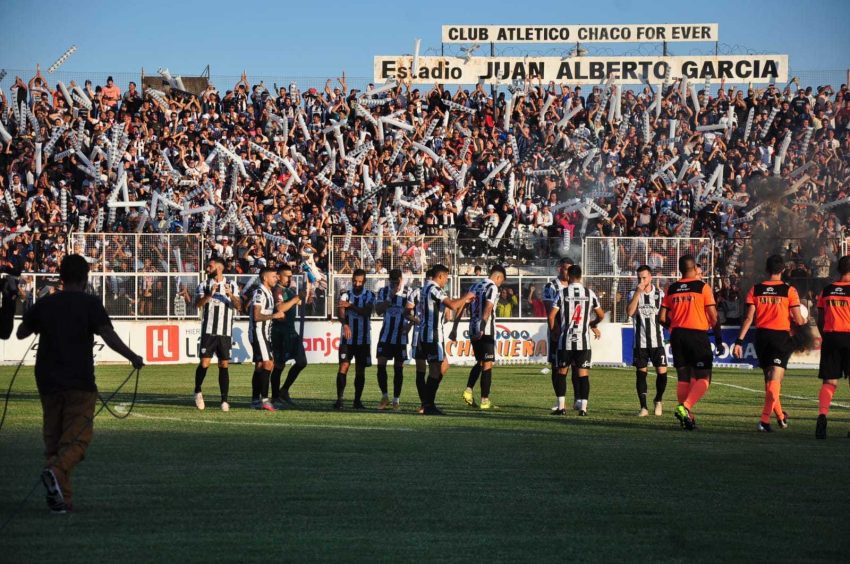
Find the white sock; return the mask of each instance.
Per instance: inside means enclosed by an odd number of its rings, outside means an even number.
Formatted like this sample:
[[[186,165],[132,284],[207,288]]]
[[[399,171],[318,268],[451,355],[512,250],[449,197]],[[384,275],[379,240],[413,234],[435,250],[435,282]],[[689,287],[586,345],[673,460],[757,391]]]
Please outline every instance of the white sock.
[[[565,397],[563,396],[558,396],[557,401],[558,399],[558,409],[562,409],[561,410],[565,409]]]
[[[468,392],[471,394],[473,393],[473,389],[469,387],[467,387],[466,390]]]
[[[581,402],[580,410],[586,411],[587,409],[588,400],[584,399],[582,400],[580,400]]]
[[[394,403],[398,403],[400,402],[400,398],[398,397],[394,397],[393,400]]]

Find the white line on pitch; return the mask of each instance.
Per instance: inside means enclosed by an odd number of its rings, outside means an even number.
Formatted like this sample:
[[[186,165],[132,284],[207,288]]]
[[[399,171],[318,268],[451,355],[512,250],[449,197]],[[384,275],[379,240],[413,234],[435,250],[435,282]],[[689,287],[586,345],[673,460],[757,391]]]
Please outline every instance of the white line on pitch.
[[[758,390],[742,386],[715,381],[712,381],[712,385],[718,385],[755,393],[764,394],[764,390]],[[791,399],[806,401],[818,403],[819,399],[815,398],[785,394],[783,393],[780,397]],[[850,409],[850,405],[832,402],[830,407],[836,407]]]
[[[144,419],[173,421],[187,423],[200,423],[239,426],[283,427],[296,428],[315,428],[328,429],[351,430],[401,431],[405,432],[414,430],[412,428],[402,427],[389,427],[367,426],[316,424],[300,424],[261,422],[235,421],[227,421],[203,419],[191,419],[167,416],[156,416],[134,413],[131,416]]]
[[[262,422],[228,421],[201,419],[190,419],[171,416],[156,416],[141,414],[133,412],[131,416],[144,419],[170,421],[185,423],[200,423],[241,426],[281,427],[296,428],[315,428],[345,430],[400,431],[404,432],[415,431],[411,428],[405,427],[352,426],[340,425],[308,424],[294,424]],[[433,429],[446,434],[461,434],[486,432],[490,435],[497,434],[515,436],[550,436],[552,432],[516,431],[475,427],[473,428],[447,428]],[[420,431],[427,431],[432,429],[420,429]]]

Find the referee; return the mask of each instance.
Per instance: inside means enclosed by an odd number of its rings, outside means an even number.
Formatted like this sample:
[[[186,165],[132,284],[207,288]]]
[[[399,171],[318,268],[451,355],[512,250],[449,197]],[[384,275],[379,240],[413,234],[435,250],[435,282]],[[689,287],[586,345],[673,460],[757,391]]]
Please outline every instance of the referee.
[[[202,391],[202,386],[213,355],[218,357],[218,378],[221,397],[221,410],[227,412],[230,408],[228,401],[229,383],[229,365],[232,343],[232,326],[234,317],[241,307],[238,286],[235,282],[226,280],[223,274],[225,266],[223,259],[216,257],[209,260],[206,269],[208,279],[197,286],[196,293],[196,307],[202,310],[200,349],[200,363],[196,369],[194,399],[196,407],[200,410],[206,409]]]
[[[25,312],[16,336],[21,340],[36,332],[40,337],[36,356],[35,375],[43,410],[43,433],[46,461],[41,477],[47,493],[47,505],[53,513],[64,513],[72,509],[72,489],[70,475],[78,463],[83,460],[93,435],[94,410],[97,397],[93,358],[94,335],[98,334],[108,346],[129,360],[136,369],[143,367],[143,360],[124,344],[113,328],[110,319],[98,297],[85,293],[89,269],[88,263],[82,256],[74,254],[65,256],[60,266],[60,276],[63,286],[62,291],[51,294],[39,300]]]
[[[850,378],[850,256],[842,256],[838,262],[838,271],[840,278],[823,289],[817,303],[818,311],[818,327],[822,336],[821,354],[818,377],[823,381],[819,394],[819,413],[816,425],[816,439],[827,439],[827,418],[832,399],[837,388],[839,378]]]
[[[669,326],[674,365],[677,371],[677,395],[679,403],[674,414],[686,430],[692,430],[696,427],[691,412],[697,402],[702,398],[709,388],[713,363],[713,354],[708,335],[709,329],[715,326],[717,319],[716,303],[711,289],[708,284],[701,280],[696,261],[693,255],[687,254],[679,258],[678,265],[682,278],[671,284],[663,300],[659,318],[662,325]]]
[[[795,347],[791,333],[791,319],[800,327],[806,323],[800,311],[800,299],[796,289],[782,281],[781,277],[785,267],[785,261],[781,255],[771,255],[766,262],[766,269],[769,279],[752,287],[746,296],[747,313],[733,348],[733,355],[737,358],[743,358],[743,343],[749,329],[754,321],[758,330],[756,335],[755,348],[759,364],[764,374],[765,390],[764,408],[757,429],[762,432],[771,432],[770,418],[772,413],[776,414],[777,421],[780,429],[788,427],[788,418],[781,405],[780,398],[781,386],[790,356]]]

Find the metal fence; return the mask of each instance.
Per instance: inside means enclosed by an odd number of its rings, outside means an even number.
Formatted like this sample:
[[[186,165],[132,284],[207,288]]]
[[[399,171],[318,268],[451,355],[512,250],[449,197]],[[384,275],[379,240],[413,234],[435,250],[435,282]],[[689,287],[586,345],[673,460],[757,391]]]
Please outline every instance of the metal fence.
[[[203,237],[199,234],[134,234],[112,233],[71,233],[68,239],[68,248],[70,253],[80,254],[88,259],[91,273],[199,273],[202,269]]]
[[[497,307],[493,310],[497,320],[518,319],[536,319],[541,320],[546,317],[545,308],[542,299],[543,286],[554,276],[529,275],[507,276],[501,287]],[[471,286],[482,278],[482,276],[459,276],[457,283],[460,295],[469,290]]]
[[[73,81],[82,88],[88,79],[92,82],[93,87],[106,85],[108,77],[112,77],[114,82],[123,92],[127,90],[130,81],[134,82],[141,89],[143,71],[84,71],[68,70],[64,68],[46,76],[51,87],[55,88],[58,80],[67,85]],[[322,92],[327,81],[331,80],[330,88],[340,87],[336,76],[306,76],[286,74],[274,74],[248,75],[248,82],[252,85],[261,83],[269,89],[287,87],[294,82],[302,92],[312,87]],[[210,84],[214,85],[222,95],[228,90],[232,90],[241,77],[237,75],[212,73],[208,76]],[[26,82],[35,75],[35,69],[7,69],[7,77],[4,81],[7,85],[13,83],[15,77],[19,76]],[[371,77],[347,77],[346,82],[348,88],[354,88],[365,91],[369,83],[373,82]],[[189,70],[189,72],[178,72],[174,69],[170,69],[172,76],[203,76],[198,70]],[[155,69],[145,69],[144,76],[156,75]]]
[[[422,274],[431,266],[442,263],[452,269],[456,262],[456,248],[454,241],[445,236],[406,235],[402,233],[394,237],[388,235],[332,236],[329,255],[331,275],[349,275],[356,269],[360,268],[370,273],[396,268],[415,274]]]
[[[137,272],[92,272],[89,276],[89,284],[87,292],[100,298],[110,316],[117,319],[166,318],[180,319],[196,317],[198,312],[194,305],[194,292],[200,280],[199,272],[183,273]],[[47,273],[26,273],[21,276],[22,287],[21,291],[23,295],[19,300],[16,313],[19,315],[36,300],[60,289],[59,274]]]
[[[586,284],[596,292],[611,321],[625,322],[628,292],[633,286],[638,265],[649,264],[662,288],[679,277],[677,261],[682,254],[693,253],[717,291],[718,299],[734,304],[761,275],[765,254],[779,252],[788,259],[787,280],[798,289],[801,296],[813,299],[834,274],[832,268],[837,257],[846,255],[850,238],[811,241],[807,239],[780,239],[768,248],[744,238],[730,242],[700,238],[587,237],[579,244],[564,245],[564,239],[541,237],[526,264],[535,266],[523,269],[524,262],[495,252],[484,238],[458,240],[447,236],[406,236],[377,238],[368,236],[334,236],[331,245],[327,288],[316,288],[314,301],[306,306],[305,317],[317,319],[335,315],[335,305],[341,292],[350,287],[352,270],[363,267],[367,272],[367,289],[377,292],[386,282],[389,269],[402,268],[407,286],[420,288],[427,268],[438,263],[446,264],[453,274],[446,289],[449,294],[462,293],[487,272],[488,265],[498,262],[508,267],[497,317],[501,319],[543,318],[542,288],[554,274],[554,260],[567,254],[582,265]],[[68,241],[68,250],[86,256],[91,266],[89,292],[100,297],[110,315],[120,319],[161,318],[196,318],[195,289],[202,279],[205,260],[202,237],[197,234],[71,234]],[[39,298],[60,288],[58,273],[26,273],[22,275],[22,296],[18,299],[17,314]],[[225,275],[236,282],[244,293],[256,280],[256,275]],[[295,276],[295,285],[300,286],[300,277]],[[482,271],[473,275],[476,266]]]
[[[585,284],[592,288],[599,298],[603,309],[611,314],[609,319],[614,322],[625,322],[628,318],[626,314],[627,297],[634,284],[637,268],[644,264],[650,267],[658,284],[663,287],[679,278],[678,257],[687,254],[694,255],[709,279],[713,279],[714,267],[714,249],[711,238],[652,238],[630,237],[586,237],[584,241],[581,261]]]
[[[554,267],[561,257],[571,257],[577,264],[581,258],[582,246],[581,237],[572,237],[569,231],[560,237],[553,237],[546,233],[540,233],[530,229],[518,229],[508,238],[504,238],[497,243],[483,232],[478,231],[476,236],[457,239],[457,265],[461,273],[471,272],[474,267],[494,263],[499,263],[507,267],[548,269]]]

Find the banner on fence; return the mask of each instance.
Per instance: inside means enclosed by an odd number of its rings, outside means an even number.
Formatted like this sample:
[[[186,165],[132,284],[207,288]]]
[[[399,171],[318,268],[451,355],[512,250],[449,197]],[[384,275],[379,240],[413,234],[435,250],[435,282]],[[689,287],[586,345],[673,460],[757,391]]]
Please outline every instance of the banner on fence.
[[[718,348],[711,337],[712,347],[715,352],[714,362],[718,364],[748,364],[755,368],[759,367],[756,355],[754,341],[756,330],[749,331],[743,345],[743,359],[737,359],[732,354],[732,348],[739,333],[739,327],[729,327],[722,328],[722,337],[723,341]],[[631,365],[633,359],[634,331],[632,325],[622,325],[622,357],[625,364]],[[802,353],[793,353],[789,361],[789,365],[800,365],[809,367],[818,365],[820,356],[819,348],[815,350]],[[669,341],[665,345],[668,362],[672,365],[673,358]],[[819,347],[819,338],[817,342]]]
[[[198,362],[198,349],[200,337],[200,324],[195,321],[114,321],[113,325],[118,335],[135,351],[142,355],[147,364],[177,364]],[[548,346],[546,324],[540,320],[503,320],[496,324],[496,355],[498,361],[508,364],[547,364]],[[632,326],[627,324],[604,323],[599,326],[602,333],[601,339],[592,341],[593,360],[595,364],[618,365],[632,365],[634,334]],[[338,363],[340,327],[336,321],[308,321],[305,325],[304,345],[309,364]],[[731,347],[738,335],[738,327],[724,327],[723,342],[716,351],[715,363],[744,363],[758,367],[753,340],[754,332],[750,332],[744,344],[744,359],[735,359],[731,353]],[[34,364],[38,343],[30,346],[32,339],[19,340],[0,341],[3,363],[17,362],[26,354],[25,365]],[[446,353],[450,363],[455,365],[470,364],[475,360],[466,329],[459,328],[457,341],[446,341]],[[233,332],[232,363],[251,363],[252,351],[248,337],[248,321],[236,321]],[[96,336],[94,348],[96,362],[125,362],[122,357],[107,347],[101,339]],[[791,365],[813,366],[819,363],[819,349],[804,353],[795,353],[790,360]],[[378,336],[382,322],[372,321],[372,336]],[[672,362],[672,354],[668,343],[666,347],[668,359]],[[373,359],[377,342],[375,338],[372,347]]]
[[[198,346],[200,338],[200,324],[196,321],[116,321],[113,324],[119,336],[135,351],[142,355],[147,364],[177,364],[198,362]],[[497,360],[507,363],[546,363],[548,352],[546,324],[540,320],[518,321],[497,322],[496,348]],[[338,363],[340,324],[330,321],[307,321],[305,325],[304,345],[309,364]],[[593,342],[593,361],[599,363],[621,363],[622,350],[619,325],[603,325],[599,327],[603,332],[602,339]],[[446,352],[451,364],[471,364],[475,359],[464,323],[458,331],[458,340],[446,342]],[[252,351],[248,337],[248,321],[236,321],[233,330],[232,363],[251,363]],[[25,364],[34,365],[37,344],[27,349],[32,339],[1,342],[4,362],[18,362],[26,352]],[[95,338],[95,362],[123,362],[124,358],[105,346],[101,339]],[[372,321],[372,335],[376,337],[380,333],[381,321]],[[373,339],[372,350],[374,356],[377,339]]]

